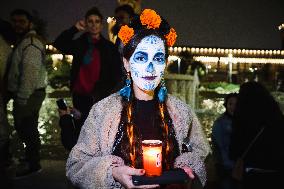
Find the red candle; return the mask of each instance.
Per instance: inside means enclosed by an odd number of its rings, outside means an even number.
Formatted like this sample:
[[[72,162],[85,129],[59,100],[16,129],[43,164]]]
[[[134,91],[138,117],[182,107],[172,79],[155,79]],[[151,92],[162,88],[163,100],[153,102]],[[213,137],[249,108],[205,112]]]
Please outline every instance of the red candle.
[[[144,140],[142,141],[143,159],[143,166],[146,173],[146,176],[160,176],[162,172],[162,141],[158,140]]]

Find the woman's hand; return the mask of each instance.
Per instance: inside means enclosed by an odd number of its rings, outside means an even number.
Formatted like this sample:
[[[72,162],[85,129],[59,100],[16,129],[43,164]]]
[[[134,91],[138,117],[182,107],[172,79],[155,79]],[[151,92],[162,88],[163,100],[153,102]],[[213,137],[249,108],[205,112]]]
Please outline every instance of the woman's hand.
[[[191,179],[194,179],[195,177],[193,173],[193,171],[190,167],[186,166],[185,165],[182,169],[184,170]]]
[[[75,27],[80,31],[84,31],[85,29],[85,27],[86,25],[84,20],[80,20],[76,22]]]
[[[70,109],[68,106],[67,110],[58,109],[59,116],[61,117],[67,114],[70,114]]]
[[[121,166],[117,167],[114,167],[112,171],[112,174],[115,180],[117,181],[125,187],[129,189],[134,188],[147,188],[145,189],[152,188],[156,188],[160,186],[158,185],[145,185],[135,186],[132,181],[132,175],[143,175],[145,174],[145,170],[141,169],[138,169],[132,168],[128,166]]]
[[[70,106],[70,112],[76,120],[81,119],[82,115],[81,112],[77,109],[73,107],[72,109]]]
[[[112,28],[116,23],[116,19],[113,17],[108,17],[107,21],[108,25],[108,29],[110,32]]]

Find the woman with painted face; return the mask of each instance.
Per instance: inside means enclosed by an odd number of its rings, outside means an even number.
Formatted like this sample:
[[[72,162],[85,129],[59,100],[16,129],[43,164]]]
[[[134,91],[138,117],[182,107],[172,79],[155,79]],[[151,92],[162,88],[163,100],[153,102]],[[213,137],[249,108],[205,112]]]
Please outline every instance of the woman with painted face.
[[[74,185],[84,188],[156,188],[160,185],[145,185],[135,186],[132,181],[132,175],[144,175],[142,145],[142,140],[162,140],[162,163],[163,171],[179,168],[183,169],[192,180],[204,185],[206,181],[206,174],[204,162],[210,149],[196,115],[188,105],[167,93],[164,80],[164,73],[168,54],[167,49],[174,44],[177,36],[175,30],[153,10],[145,9],[140,15],[133,19],[130,24],[121,27],[118,36],[123,43],[122,53],[126,76],[125,86],[118,92],[100,101],[93,106],[82,129],[77,143],[72,150],[67,161],[67,175]]]

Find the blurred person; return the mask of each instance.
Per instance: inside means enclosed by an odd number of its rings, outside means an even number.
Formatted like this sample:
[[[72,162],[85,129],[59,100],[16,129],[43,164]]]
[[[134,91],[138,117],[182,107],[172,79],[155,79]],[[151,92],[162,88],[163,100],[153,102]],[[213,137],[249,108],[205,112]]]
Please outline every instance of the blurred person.
[[[229,157],[229,148],[232,129],[232,121],[237,100],[238,94],[236,93],[231,93],[227,95],[226,96],[224,102],[225,112],[215,120],[212,129],[212,134],[211,139],[213,146],[213,153],[216,157],[216,169],[218,174],[219,182],[219,188],[222,189],[229,189],[234,188],[235,183],[233,181],[231,177],[231,174],[234,163]]]
[[[123,43],[122,55],[127,77],[124,86],[119,93],[115,93],[100,101],[93,106],[81,130],[77,144],[71,150],[66,166],[67,176],[75,186],[82,188],[155,188],[160,185],[148,185],[134,186],[131,175],[145,175],[142,163],[142,140],[162,140],[162,155],[161,164],[164,171],[176,168],[183,169],[192,180],[192,183],[201,188],[206,183],[206,173],[204,161],[208,154],[210,148],[195,113],[189,106],[175,97],[168,95],[163,78],[168,54],[168,47],[173,46],[177,36],[175,30],[153,10],[146,9],[141,13],[141,17],[137,17],[128,25],[122,26],[118,35]],[[164,186],[160,187],[169,187],[172,185]],[[176,185],[172,188],[180,187]]]
[[[114,12],[115,14],[114,18],[108,22],[108,28],[109,38],[118,48],[119,46],[119,38],[117,38],[117,35],[119,30],[122,25],[127,25],[133,18],[136,14],[134,13],[134,9],[129,5],[128,4],[124,4],[117,7],[116,7]]]
[[[243,178],[242,183],[244,188],[256,188],[260,189],[265,188],[279,188],[282,184],[282,179],[284,167],[284,157],[282,140],[284,131],[284,117],[278,104],[270,93],[262,84],[255,82],[248,82],[241,85],[232,124],[233,128],[229,152],[231,159],[238,162],[242,161],[244,166],[243,169]]]
[[[133,9],[135,13],[136,14],[140,14],[141,12],[141,6],[142,0],[118,0],[118,4],[121,6],[126,4],[131,6]]]
[[[81,113],[80,126],[82,126],[93,104],[97,102],[111,94],[114,88],[120,83],[122,75],[121,60],[117,48],[109,41],[104,38],[101,33],[103,28],[103,17],[98,8],[94,7],[86,12],[84,20],[77,21],[75,25],[61,33],[54,41],[54,46],[63,53],[73,55],[70,80],[71,80],[71,84],[70,88],[72,95],[73,107]],[[77,38],[74,36],[80,32],[84,32]]]
[[[11,20],[13,28],[17,36],[17,40],[11,56],[11,64],[9,70],[7,71],[8,77],[7,89],[10,96],[13,100],[13,107],[14,125],[20,139],[25,145],[25,154],[24,161],[19,164],[16,171],[16,178],[20,178],[36,172],[41,172],[40,157],[40,146],[41,144],[39,136],[38,125],[39,112],[46,94],[45,90],[47,83],[47,74],[45,64],[45,42],[41,36],[39,36],[33,28],[33,18],[28,11],[21,9],[17,9],[11,12]]]

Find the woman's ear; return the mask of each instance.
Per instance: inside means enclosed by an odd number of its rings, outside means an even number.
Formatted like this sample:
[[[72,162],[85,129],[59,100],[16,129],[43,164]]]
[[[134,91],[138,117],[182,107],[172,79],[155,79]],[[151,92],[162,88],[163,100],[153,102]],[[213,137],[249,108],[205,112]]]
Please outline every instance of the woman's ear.
[[[125,58],[123,56],[123,61],[125,70],[128,72],[130,72],[130,65],[129,61]]]

